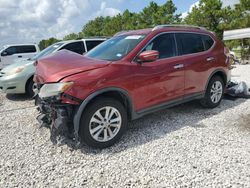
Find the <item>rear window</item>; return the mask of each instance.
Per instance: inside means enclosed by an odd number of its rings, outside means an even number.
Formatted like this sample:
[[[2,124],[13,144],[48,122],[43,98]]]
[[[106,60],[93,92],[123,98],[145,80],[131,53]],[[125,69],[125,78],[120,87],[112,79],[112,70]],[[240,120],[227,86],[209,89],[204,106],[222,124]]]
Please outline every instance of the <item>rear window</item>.
[[[205,49],[203,43],[202,38],[200,34],[186,33],[177,33],[176,36],[177,41],[178,45],[178,48],[180,55],[191,54],[200,52],[205,51]]]
[[[104,41],[97,40],[95,41],[86,41],[87,50],[89,51],[95,47],[103,42]]]
[[[214,42],[214,41],[210,36],[206,35],[202,35],[202,39],[204,44],[205,50],[208,50],[213,46]]]
[[[32,53],[36,52],[36,50],[35,46],[31,45],[27,45],[25,46],[13,46],[9,47],[5,50],[9,55],[23,53]]]
[[[32,53],[36,52],[36,49],[34,45],[29,45],[25,46],[18,46],[16,47],[17,53]]]

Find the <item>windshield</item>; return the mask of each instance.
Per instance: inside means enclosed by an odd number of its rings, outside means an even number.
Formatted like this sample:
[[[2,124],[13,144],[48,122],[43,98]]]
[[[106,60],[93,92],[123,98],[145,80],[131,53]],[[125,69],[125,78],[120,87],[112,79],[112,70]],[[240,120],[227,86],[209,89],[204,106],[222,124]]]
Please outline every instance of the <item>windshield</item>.
[[[45,56],[50,54],[59,47],[63,45],[65,43],[60,42],[62,43],[57,43],[50,46],[46,48],[39,53],[35,56],[32,58],[30,59],[34,61],[35,61]]]
[[[112,61],[116,61],[121,59],[124,57],[136,47],[145,37],[145,35],[133,35],[127,36],[120,36],[114,37],[101,44],[92,50],[88,52],[85,56],[92,58],[105,60]]]

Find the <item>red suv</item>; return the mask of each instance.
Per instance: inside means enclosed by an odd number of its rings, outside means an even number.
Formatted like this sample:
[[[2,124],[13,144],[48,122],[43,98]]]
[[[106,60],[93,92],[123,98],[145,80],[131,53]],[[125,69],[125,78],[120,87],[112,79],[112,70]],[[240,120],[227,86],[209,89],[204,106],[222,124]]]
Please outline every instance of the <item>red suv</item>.
[[[92,147],[104,148],[112,145],[119,139],[126,130],[128,121],[139,118],[146,114],[198,98],[203,106],[213,108],[219,105],[223,96],[224,89],[230,77],[229,71],[230,61],[228,52],[221,41],[211,32],[207,31],[203,28],[192,26],[161,25],[151,29],[121,32],[92,50],[83,56],[67,51],[61,51],[51,56],[41,59],[37,63],[36,74],[34,79],[37,84],[38,102],[40,114],[38,118],[40,123],[48,125],[59,135],[72,135],[78,140]]]

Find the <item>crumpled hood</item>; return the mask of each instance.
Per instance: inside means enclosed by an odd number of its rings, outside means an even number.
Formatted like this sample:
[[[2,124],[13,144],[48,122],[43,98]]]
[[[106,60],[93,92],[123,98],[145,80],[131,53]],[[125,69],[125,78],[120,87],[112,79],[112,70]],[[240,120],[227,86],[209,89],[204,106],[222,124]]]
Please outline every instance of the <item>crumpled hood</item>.
[[[111,63],[109,61],[92,59],[67,50],[61,50],[61,51],[54,53],[51,55],[44,57],[46,58],[39,59],[36,66],[35,81],[39,83],[48,83],[57,82],[66,77],[75,74],[107,66],[107,65]]]

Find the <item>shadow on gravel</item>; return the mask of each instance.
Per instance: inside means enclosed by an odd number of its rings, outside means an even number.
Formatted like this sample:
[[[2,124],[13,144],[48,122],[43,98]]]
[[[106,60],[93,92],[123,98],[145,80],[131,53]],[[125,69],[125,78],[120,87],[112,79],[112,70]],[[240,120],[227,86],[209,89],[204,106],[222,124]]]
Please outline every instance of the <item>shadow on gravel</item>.
[[[240,124],[241,128],[245,129],[250,130],[250,114],[246,115],[242,116],[244,115],[241,116],[239,126]]]
[[[17,101],[21,101],[32,100],[32,98],[25,94],[7,94],[6,97],[8,100]]]
[[[196,129],[201,129],[205,127],[205,126],[201,121],[205,119],[210,118],[224,111],[235,107],[246,101],[246,99],[238,99],[233,101],[231,100],[223,100],[220,106],[216,108],[212,109],[207,109],[200,106],[198,102],[194,101],[167,109],[145,116],[139,119],[129,123],[129,127],[128,130],[119,142],[113,146],[109,148],[103,150],[97,149],[93,149],[83,145],[80,149],[82,153],[89,154],[114,153],[121,152],[130,148],[133,148],[161,138],[166,136],[170,133],[176,131],[185,127],[192,127]],[[247,121],[250,122],[250,116]],[[72,148],[72,144],[68,146]],[[250,123],[249,124],[248,124],[250,129]]]

